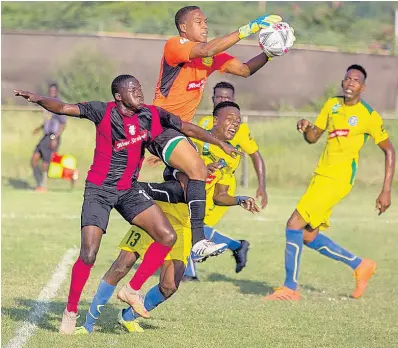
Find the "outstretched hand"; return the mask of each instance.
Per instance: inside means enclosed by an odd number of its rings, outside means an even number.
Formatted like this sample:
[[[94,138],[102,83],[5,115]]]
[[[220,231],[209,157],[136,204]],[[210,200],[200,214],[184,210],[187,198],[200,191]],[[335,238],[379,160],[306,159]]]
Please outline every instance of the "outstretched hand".
[[[242,155],[244,154],[236,149],[236,148],[229,144],[222,142],[220,146],[224,152],[234,158],[238,155]]]
[[[33,93],[27,91],[19,90],[15,89],[17,90],[13,90],[15,95],[16,96],[20,96],[24,98],[29,102],[36,103],[40,100],[41,97],[40,96]]]
[[[258,213],[260,212],[260,208],[257,205],[254,198],[250,197],[248,197],[248,198],[240,203],[240,204],[244,209],[253,213]]]

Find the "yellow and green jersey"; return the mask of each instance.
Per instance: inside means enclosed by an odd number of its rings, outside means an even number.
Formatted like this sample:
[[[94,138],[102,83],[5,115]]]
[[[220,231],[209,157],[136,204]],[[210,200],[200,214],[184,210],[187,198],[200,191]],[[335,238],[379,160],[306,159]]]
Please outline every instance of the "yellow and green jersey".
[[[258,151],[258,146],[254,139],[251,136],[249,127],[247,123],[241,123],[240,127],[234,137],[230,142],[234,147],[238,146],[246,153],[250,155]],[[203,128],[210,131],[213,127],[213,116],[206,116],[200,120],[198,125]]]
[[[206,165],[217,162],[223,164],[223,168],[217,170],[212,174],[207,177],[205,191],[206,189],[206,215],[214,209],[213,197],[216,183],[229,185],[230,179],[239,165],[241,156],[239,154],[234,158],[228,155],[219,147],[196,139],[192,139],[196,146],[201,157],[204,161]],[[178,224],[190,228],[190,219],[187,205],[182,203],[174,204],[156,201],[164,212],[172,224]]]
[[[316,168],[315,173],[353,184],[355,180],[356,171],[358,166],[359,152],[370,135],[373,138],[375,145],[385,140],[389,137],[383,126],[383,121],[378,112],[373,110],[367,103],[362,100],[356,104],[351,106],[345,105],[343,97],[334,97],[327,100],[323,107],[314,124],[319,128],[328,132],[328,137],[326,145]]]

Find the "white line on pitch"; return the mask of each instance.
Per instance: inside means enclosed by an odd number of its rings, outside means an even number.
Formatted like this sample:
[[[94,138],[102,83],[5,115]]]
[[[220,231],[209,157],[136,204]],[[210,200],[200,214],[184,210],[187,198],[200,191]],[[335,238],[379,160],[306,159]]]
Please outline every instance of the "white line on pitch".
[[[68,268],[72,263],[78,252],[78,248],[71,248],[65,253],[60,263],[58,264],[52,277],[40,293],[36,304],[32,310],[30,315],[22,325],[16,332],[15,336],[6,346],[6,348],[18,348],[23,347],[29,339],[34,333],[37,328],[37,325],[41,318],[48,310],[50,300],[55,296],[60,286],[64,281],[68,272]]]

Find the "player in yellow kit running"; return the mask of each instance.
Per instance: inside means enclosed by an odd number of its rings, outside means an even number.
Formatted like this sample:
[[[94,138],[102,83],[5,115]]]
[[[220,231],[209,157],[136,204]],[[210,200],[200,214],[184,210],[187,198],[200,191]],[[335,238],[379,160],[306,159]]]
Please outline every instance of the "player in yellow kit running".
[[[395,151],[387,133],[384,128],[381,116],[361,99],[361,94],[364,90],[367,73],[361,65],[352,65],[347,70],[342,85],[344,96],[331,98],[326,102],[321,112],[313,125],[307,120],[300,120],[297,125],[297,129],[303,134],[306,141],[311,144],[316,142],[326,130],[328,134],[327,143],[306,193],[302,197],[287,223],[286,234],[285,262],[286,276],[284,286],[278,289],[273,293],[265,297],[266,300],[300,300],[300,294],[297,290],[300,259],[303,244],[312,249],[330,258],[344,263],[353,269],[356,280],[356,287],[352,295],[354,299],[362,296],[376,268],[376,263],[368,259],[362,259],[341,247],[319,231],[330,227],[329,219],[331,215],[333,207],[348,195],[354,184],[359,158],[359,151],[370,136],[385,154],[385,174],[383,188],[376,201],[376,207],[381,215],[391,205],[391,189],[395,165]]]
[[[267,204],[266,181],[266,175],[265,164],[255,140],[251,137],[249,127],[247,123],[241,123],[240,127],[230,143],[250,156],[258,178],[258,188],[256,194],[256,198],[261,198],[261,206],[264,210]],[[216,84],[213,88],[213,94],[212,99],[214,107],[224,101],[235,101],[235,89],[233,85],[223,81]],[[204,231],[206,235],[213,235],[217,236],[217,231],[213,228],[221,219],[230,207],[219,206],[215,206],[208,215],[206,215]],[[232,239],[216,238],[217,241],[223,241],[233,253],[236,263],[236,272],[239,273],[242,269],[241,265],[240,254],[236,252],[240,247],[247,248],[250,246],[245,241],[241,241],[241,245],[236,244]],[[196,266],[194,262],[190,259],[184,276],[183,281],[198,281],[199,279],[197,275]],[[206,116],[199,121],[199,126],[210,131],[213,127],[213,116]],[[229,188],[228,192],[231,196],[235,195],[237,185],[235,175],[232,175],[228,184]]]
[[[168,299],[176,291],[183,276],[186,264],[192,248],[189,209],[184,197],[184,192],[179,182],[175,180],[161,184],[151,183],[140,183],[145,191],[155,199],[167,217],[177,233],[177,240],[169,254],[166,258],[161,270],[160,283],[149,290],[144,299],[144,306],[148,312]],[[99,316],[92,315],[107,303],[119,281],[127,274],[138,258],[145,258],[145,253],[153,241],[147,234],[135,227],[130,229],[119,245],[121,251],[118,257],[101,281],[96,294],[90,306],[84,325],[76,329],[76,334],[87,334],[93,332],[95,323]],[[234,206],[239,205],[252,213],[260,212],[253,198],[242,196],[235,197],[228,194],[228,182],[239,164],[239,156],[235,158],[224,154],[214,145],[195,140],[195,144],[209,171],[208,177],[206,181],[206,194],[207,212],[216,204],[227,206]],[[214,110],[215,120],[215,126],[211,132],[214,136],[225,141],[231,140],[239,128],[240,124],[240,114],[238,105],[231,102],[219,103]],[[119,322],[129,331],[143,331],[134,320],[140,316],[129,307],[120,313]]]

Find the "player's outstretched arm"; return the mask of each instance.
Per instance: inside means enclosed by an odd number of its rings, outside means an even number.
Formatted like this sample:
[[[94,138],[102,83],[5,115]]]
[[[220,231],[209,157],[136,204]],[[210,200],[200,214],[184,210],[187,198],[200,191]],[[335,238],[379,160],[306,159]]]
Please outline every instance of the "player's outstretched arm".
[[[182,122],[180,131],[184,134],[189,137],[195,138],[202,141],[219,146],[225,153],[229,155],[233,155],[242,154],[240,151],[236,150],[233,146],[222,141],[213,136],[212,134],[205,130],[200,127],[188,122]]]
[[[379,215],[383,213],[390,207],[391,203],[391,197],[392,183],[394,175],[395,167],[395,150],[393,145],[389,139],[380,142],[378,145],[385,155],[385,173],[383,187],[382,191],[376,201],[376,209],[379,210]]]
[[[15,96],[20,96],[24,98],[29,102],[38,104],[39,105],[50,112],[62,115],[75,116],[75,117],[80,116],[80,110],[78,106],[74,104],[66,104],[59,100],[38,95],[27,91],[19,90],[14,90]]]
[[[258,183],[258,188],[256,194],[256,198],[262,197],[261,198],[261,206],[263,210],[267,205],[268,201],[268,199],[266,191],[266,170],[265,163],[259,151],[257,151],[250,155],[257,175]]]
[[[304,135],[304,139],[309,143],[312,144],[316,143],[321,136],[324,132],[324,130],[323,130],[318,127],[314,125],[309,121],[304,119],[301,120],[297,122],[297,130]]]
[[[215,187],[214,195],[213,196],[213,200],[216,205],[223,206],[234,206],[238,205],[247,210],[253,213],[261,212],[259,208],[256,204],[254,198],[245,196],[237,196],[235,197],[228,194],[229,185],[223,185],[217,183]]]
[[[265,65],[270,59],[263,53],[261,53],[254,57],[245,63],[242,62],[235,58],[229,63],[225,69],[225,72],[229,73],[233,75],[244,77],[248,77],[252,75]]]
[[[274,23],[280,22],[283,19],[277,15],[264,15],[266,16],[261,16],[245,25],[241,27],[236,31],[228,35],[222,37],[216,38],[206,43],[201,43],[194,46],[191,51],[189,57],[190,59],[199,58],[210,57],[222,52],[233,46],[235,44],[240,40],[258,32],[260,29],[268,27]]]

